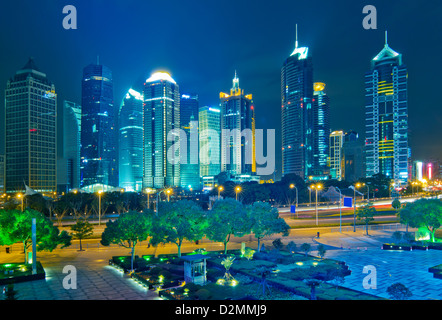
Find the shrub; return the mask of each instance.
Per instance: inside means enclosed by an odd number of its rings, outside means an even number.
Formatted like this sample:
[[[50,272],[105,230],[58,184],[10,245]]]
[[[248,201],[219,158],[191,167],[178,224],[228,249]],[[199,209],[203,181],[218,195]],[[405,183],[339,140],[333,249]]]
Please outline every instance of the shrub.
[[[291,253],[295,253],[297,249],[297,246],[295,242],[291,241],[290,241],[286,247],[289,252]]]
[[[200,290],[196,291],[195,296],[198,300],[208,300],[211,296],[211,294],[209,290],[205,289],[198,289]]]
[[[397,300],[405,300],[412,296],[411,292],[406,286],[401,283],[394,283],[394,284],[388,287],[387,290],[388,295],[389,293],[390,298]]]
[[[182,288],[187,289],[188,289],[190,293],[193,293],[197,291],[202,287],[193,283],[186,283],[184,287]]]
[[[395,231],[392,235],[392,238],[396,241],[394,242],[399,243],[402,239],[402,233],[399,231]]]
[[[282,249],[284,245],[281,240],[282,239],[279,238],[275,239],[272,243],[274,247],[276,250],[280,250]]]

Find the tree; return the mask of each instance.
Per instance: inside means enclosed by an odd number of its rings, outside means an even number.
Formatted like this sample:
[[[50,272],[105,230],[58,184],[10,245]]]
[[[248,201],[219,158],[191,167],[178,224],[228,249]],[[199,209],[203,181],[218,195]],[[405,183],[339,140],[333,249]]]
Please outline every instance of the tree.
[[[366,233],[368,236],[368,224],[372,221],[374,220],[374,216],[376,212],[376,210],[373,205],[374,204],[370,202],[365,205],[361,207],[358,208],[356,214],[358,220],[363,220],[366,226]]]
[[[93,227],[88,221],[82,220],[77,220],[76,224],[71,226],[71,230],[73,231],[72,235],[79,240],[80,247],[80,251],[83,251],[82,247],[82,243],[81,240],[90,236],[93,234]]]
[[[152,225],[152,212],[144,212],[130,211],[121,214],[114,222],[110,220],[106,223],[106,227],[102,235],[101,244],[108,247],[112,242],[126,248],[131,249],[131,271],[134,271],[134,260],[135,248],[138,243],[147,239],[151,231]]]
[[[0,245],[11,245],[17,242],[23,243],[26,264],[28,260],[27,250],[32,244],[32,220],[36,218],[36,237],[37,241],[36,245],[37,251],[48,251],[52,252],[59,244],[63,249],[71,244],[71,236],[65,231],[60,232],[58,228],[54,226],[52,222],[40,212],[33,210],[26,210],[22,212],[21,210],[12,210],[8,211],[0,211]]]
[[[178,256],[181,257],[181,248],[184,240],[195,241],[202,239],[206,230],[207,225],[207,221],[204,215],[202,208],[194,202],[189,200],[182,200],[175,202],[162,202],[160,205],[159,215],[154,217],[154,221],[152,231],[152,236],[151,243],[155,245],[159,243],[168,243],[170,242],[176,244],[178,248]]]
[[[318,255],[320,256],[321,260],[323,259],[325,255],[327,250],[326,250],[324,245],[323,244],[319,244],[317,249],[318,251]]]
[[[258,252],[260,252],[260,242],[262,238],[275,234],[280,233],[284,236],[288,235],[290,228],[287,224],[284,219],[280,217],[277,209],[273,207],[268,203],[264,202],[255,202],[249,209],[251,215],[253,220],[251,230],[254,234],[258,241]]]
[[[304,282],[306,285],[310,287],[311,291],[310,301],[311,300],[317,300],[316,293],[316,287],[320,285],[321,285],[322,281],[317,279],[305,279]]]
[[[287,246],[286,247],[289,252],[291,253],[295,253],[297,249],[297,246],[295,242],[291,241],[287,244]]]
[[[222,242],[224,246],[224,254],[227,254],[227,245],[230,240],[231,236],[236,236],[240,237],[250,233],[253,222],[250,216],[250,210],[248,210],[239,202],[231,198],[227,198],[221,200],[215,201],[212,210],[207,213],[207,218],[208,224],[206,234],[209,239],[213,241]]]
[[[431,238],[431,242],[435,242],[435,232],[441,227],[442,221],[442,204],[441,200],[437,199],[430,199],[422,198],[411,203],[407,203],[404,208],[401,209],[400,213],[401,221],[408,223],[411,227],[416,228],[425,227],[429,231]]]
[[[396,210],[397,214],[398,212],[401,207],[401,201],[400,203],[399,198],[398,200],[397,198],[393,200],[392,203],[392,208]]]
[[[306,257],[308,253],[311,249],[311,245],[307,243],[303,243],[300,247],[300,250],[304,252],[305,254]]]
[[[389,293],[390,298],[397,300],[405,300],[411,297],[412,295],[411,291],[404,285],[401,283],[394,283],[394,284],[388,287],[387,290],[388,295]]]

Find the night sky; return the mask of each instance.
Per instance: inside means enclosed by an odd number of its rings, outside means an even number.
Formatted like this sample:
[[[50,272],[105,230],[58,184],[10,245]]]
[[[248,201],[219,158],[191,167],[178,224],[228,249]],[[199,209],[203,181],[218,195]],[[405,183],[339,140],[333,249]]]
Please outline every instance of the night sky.
[[[409,141],[414,159],[442,158],[439,140],[442,135],[442,110],[440,95],[442,68],[441,63],[442,41],[442,4],[441,0],[427,1],[361,1],[357,0],[271,1],[254,0],[250,1],[173,0],[165,1],[132,0],[80,1],[69,0],[27,1],[16,0],[0,2],[0,97],[2,113],[0,119],[3,126],[4,90],[7,80],[25,65],[30,56],[34,57],[36,64],[56,86],[59,110],[64,99],[81,103],[81,80],[83,67],[96,61],[98,54],[101,62],[113,71],[115,108],[119,106],[128,88],[140,86],[153,71],[168,70],[180,86],[180,92],[194,92],[200,95],[200,105],[219,105],[219,91],[228,92],[232,85],[232,79],[237,69],[241,89],[253,95],[257,119],[257,128],[277,130],[277,169],[280,174],[280,72],[283,62],[293,51],[295,43],[295,24],[298,24],[299,46],[308,46],[313,59],[315,80],[326,83],[326,92],[331,100],[331,130],[356,130],[364,139],[364,73],[370,69],[370,61],[384,46],[384,31],[388,30],[388,41],[391,48],[401,54],[409,72]],[[64,15],[61,11],[65,5],[73,5],[78,9],[78,30],[65,30],[62,26]],[[364,15],[361,11],[365,5],[374,5],[377,9],[377,30],[366,30],[361,26]],[[3,151],[3,139],[0,139],[0,151]]]

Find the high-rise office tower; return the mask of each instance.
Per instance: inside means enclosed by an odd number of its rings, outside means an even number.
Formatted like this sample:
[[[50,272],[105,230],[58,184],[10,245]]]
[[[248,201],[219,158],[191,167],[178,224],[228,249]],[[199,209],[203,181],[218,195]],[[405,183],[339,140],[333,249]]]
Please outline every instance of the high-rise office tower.
[[[239,81],[235,71],[235,76],[233,80],[233,86],[229,93],[220,92],[221,118],[221,170],[226,171],[233,175],[248,174],[252,173],[252,166],[254,151],[254,134],[252,130],[253,114],[253,102],[251,94],[245,95],[243,90],[239,88]]]
[[[370,177],[375,174],[381,173],[394,180],[395,186],[406,185],[408,178],[408,130],[407,81],[408,75],[406,66],[402,63],[402,55],[392,50],[388,45],[386,32],[384,49],[371,61],[371,71],[365,74],[366,120],[366,176]]]
[[[333,131],[329,137],[329,148],[330,170],[330,175],[332,179],[341,180],[343,175],[342,173],[343,169],[343,165],[342,148],[344,141],[344,131]]]
[[[118,187],[117,156],[117,144],[116,113],[113,102],[113,82],[111,70],[107,67],[98,63],[86,66],[83,71],[82,88],[82,114],[81,147],[81,172],[82,186],[88,186],[96,184],[107,186]]]
[[[8,80],[5,92],[5,174],[5,180],[6,192],[25,192],[25,184],[36,191],[43,193],[55,192],[57,185],[56,173],[57,153],[56,135],[57,127],[57,97],[54,85],[47,79],[46,74],[40,71],[36,66],[32,57],[21,70],[17,71],[14,77]]]
[[[200,169],[200,177],[218,175],[221,171],[221,161],[220,163],[221,155],[220,150],[221,128],[221,108],[205,106],[199,109],[199,147]]]
[[[281,72],[281,90],[282,108],[281,112],[282,126],[282,176],[293,173],[305,179],[312,174],[313,160],[313,109],[312,105],[313,101],[313,68],[312,59],[309,53],[308,47],[298,47],[297,32],[296,33],[296,39],[295,48],[291,55],[285,60]]]
[[[144,85],[143,135],[143,187],[149,187],[160,188],[180,185],[180,161],[179,163],[180,152],[179,148],[175,149],[173,147],[176,143],[178,132],[180,128],[180,101],[179,86],[171,76],[165,72],[157,72],[147,79]]]
[[[65,175],[67,190],[79,188],[81,180],[80,169],[80,156],[81,134],[81,122],[82,110],[81,106],[73,102],[68,101],[64,101],[63,110],[63,155],[62,159],[65,166]]]
[[[199,147],[198,126],[199,114],[199,102],[198,95],[186,93],[187,94],[181,94],[180,107],[180,121],[181,129],[185,132],[186,140],[186,153],[181,153],[180,174],[180,181],[181,187],[191,189],[200,189],[199,161],[199,157],[198,153]]]
[[[311,172],[314,176],[322,176],[328,174],[329,141],[330,132],[329,113],[329,98],[324,91],[325,84],[320,82],[314,82],[313,108],[313,166]]]
[[[353,131],[345,132],[344,141],[342,148],[342,156],[343,166],[342,179],[348,182],[355,182],[361,178],[365,177],[365,148],[364,143],[359,137],[358,133]]]
[[[127,191],[142,191],[143,169],[143,107],[144,99],[142,94],[132,89],[130,89],[125,96],[120,106],[118,118],[119,126],[119,186]]]

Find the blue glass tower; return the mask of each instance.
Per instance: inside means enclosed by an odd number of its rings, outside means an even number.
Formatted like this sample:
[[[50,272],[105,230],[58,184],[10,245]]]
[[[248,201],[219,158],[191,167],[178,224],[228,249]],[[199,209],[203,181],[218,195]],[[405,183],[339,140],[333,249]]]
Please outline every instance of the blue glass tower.
[[[97,184],[118,187],[117,159],[117,144],[116,113],[113,102],[113,87],[112,72],[108,67],[97,64],[91,64],[84,68],[83,72],[82,87],[82,121],[81,144],[81,169],[82,187]]]
[[[142,191],[143,165],[143,96],[137,91],[130,89],[123,100],[120,107],[119,114],[119,185],[127,191]]]
[[[371,71],[365,74],[366,120],[366,176],[370,177],[376,174],[381,173],[393,179],[396,186],[406,185],[408,180],[408,111],[407,82],[408,74],[406,66],[402,63],[402,55],[389,48],[386,35],[384,48],[371,62]]]

